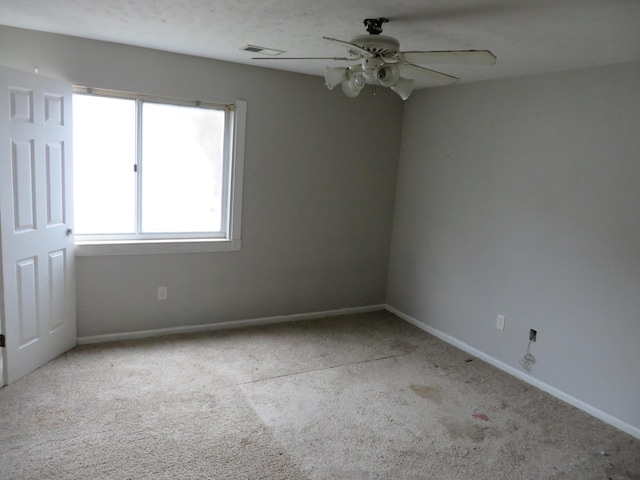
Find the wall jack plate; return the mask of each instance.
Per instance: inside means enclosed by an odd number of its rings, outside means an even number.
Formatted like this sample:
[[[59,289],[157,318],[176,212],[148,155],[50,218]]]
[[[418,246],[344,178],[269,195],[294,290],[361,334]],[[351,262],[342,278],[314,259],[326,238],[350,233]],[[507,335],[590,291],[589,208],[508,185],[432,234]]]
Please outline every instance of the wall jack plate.
[[[536,342],[537,336],[537,331],[533,329],[530,329],[529,336],[529,340],[533,342]]]
[[[506,318],[504,315],[499,315],[501,314],[497,315],[496,327],[501,330],[504,330],[505,326],[505,322]]]
[[[157,292],[158,301],[159,300],[167,300],[168,297],[167,288],[166,286],[159,286]]]

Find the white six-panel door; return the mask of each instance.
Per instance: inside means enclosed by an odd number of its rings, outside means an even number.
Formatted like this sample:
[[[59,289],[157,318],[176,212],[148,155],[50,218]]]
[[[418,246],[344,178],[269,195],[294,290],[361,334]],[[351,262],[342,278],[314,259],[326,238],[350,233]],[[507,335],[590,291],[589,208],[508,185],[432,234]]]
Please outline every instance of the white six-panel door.
[[[1,250],[0,315],[7,346],[3,349],[4,383],[11,383],[76,345],[75,281],[72,222],[72,164],[71,85],[63,81],[0,67],[1,92],[0,105],[0,244]]]

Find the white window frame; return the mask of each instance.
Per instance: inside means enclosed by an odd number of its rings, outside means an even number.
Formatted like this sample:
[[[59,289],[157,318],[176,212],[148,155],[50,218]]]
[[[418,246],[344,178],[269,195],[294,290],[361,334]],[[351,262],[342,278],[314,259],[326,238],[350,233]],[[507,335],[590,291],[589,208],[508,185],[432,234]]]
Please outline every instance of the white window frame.
[[[116,98],[128,98],[142,101],[187,106],[200,106],[227,110],[225,130],[226,135],[224,152],[225,158],[223,174],[225,183],[223,190],[223,205],[222,232],[213,235],[209,233],[201,234],[181,233],[121,235],[75,235],[75,254],[81,256],[186,253],[235,251],[241,250],[241,222],[246,120],[247,102],[239,99],[233,104],[220,104],[121,92],[111,90],[74,86],[74,93],[105,96]],[[140,203],[138,197],[136,208],[140,214]],[[140,131],[136,135],[139,143]]]

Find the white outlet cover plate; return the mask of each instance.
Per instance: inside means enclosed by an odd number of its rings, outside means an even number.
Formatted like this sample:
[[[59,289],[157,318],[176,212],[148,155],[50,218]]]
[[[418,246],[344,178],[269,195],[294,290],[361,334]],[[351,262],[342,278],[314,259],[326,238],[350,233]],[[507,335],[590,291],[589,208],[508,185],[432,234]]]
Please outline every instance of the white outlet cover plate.
[[[497,315],[496,327],[501,330],[504,330],[506,317],[503,315]]]
[[[158,300],[166,300],[167,298],[167,287],[165,286],[160,286],[162,287],[158,287]]]

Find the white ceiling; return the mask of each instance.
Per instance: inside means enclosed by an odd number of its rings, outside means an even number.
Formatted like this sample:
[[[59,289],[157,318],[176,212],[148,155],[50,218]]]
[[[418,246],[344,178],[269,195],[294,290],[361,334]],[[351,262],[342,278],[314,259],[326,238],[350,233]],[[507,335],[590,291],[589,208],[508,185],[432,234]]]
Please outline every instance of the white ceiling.
[[[386,17],[391,21],[383,26],[384,34],[398,38],[402,50],[490,49],[498,58],[496,66],[426,66],[458,77],[465,82],[617,63],[640,61],[640,0],[299,0],[0,0],[0,24],[152,48],[234,62],[323,76],[324,65],[345,66],[345,62],[276,60],[261,63],[250,58],[255,55],[241,49],[248,44],[284,50],[287,56],[343,56],[347,53],[340,45],[324,40],[324,35],[349,41],[355,35],[366,34],[362,21],[366,18]]]

